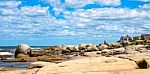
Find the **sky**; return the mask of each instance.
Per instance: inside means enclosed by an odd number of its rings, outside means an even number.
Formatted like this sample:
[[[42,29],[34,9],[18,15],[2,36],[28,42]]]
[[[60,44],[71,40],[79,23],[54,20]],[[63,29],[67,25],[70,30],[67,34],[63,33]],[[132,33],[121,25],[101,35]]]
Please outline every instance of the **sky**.
[[[120,36],[123,35],[136,36],[142,34],[150,33],[150,0],[0,0],[0,46],[15,46],[22,43],[39,46],[56,45],[74,44],[89,43],[93,43],[98,44],[104,41],[105,40],[109,42],[113,42],[119,40]]]

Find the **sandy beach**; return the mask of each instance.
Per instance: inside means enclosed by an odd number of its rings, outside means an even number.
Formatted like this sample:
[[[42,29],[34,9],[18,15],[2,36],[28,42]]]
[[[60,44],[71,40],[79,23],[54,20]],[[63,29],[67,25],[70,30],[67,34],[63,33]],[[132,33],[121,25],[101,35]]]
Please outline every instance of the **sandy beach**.
[[[26,69],[20,70],[16,69],[18,70],[1,71],[0,70],[0,74],[149,74],[150,70],[150,69],[137,69],[137,66],[135,62],[133,61],[128,60],[130,59],[124,59],[113,57],[107,57],[95,54],[97,53],[95,52],[90,52],[86,53],[88,55],[88,57],[78,56],[77,55],[76,59],[66,61],[59,63],[53,63],[47,62],[44,67],[40,68]],[[39,62],[39,64],[44,64],[43,62]]]

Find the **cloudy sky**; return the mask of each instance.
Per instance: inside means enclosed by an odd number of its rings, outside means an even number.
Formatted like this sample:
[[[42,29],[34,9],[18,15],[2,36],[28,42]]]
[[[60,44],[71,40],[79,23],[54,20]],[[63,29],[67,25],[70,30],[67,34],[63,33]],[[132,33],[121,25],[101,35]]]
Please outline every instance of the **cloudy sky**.
[[[0,45],[16,45],[20,43],[26,43],[30,45],[55,45],[70,44],[91,43],[96,43],[96,44],[100,43],[104,40],[106,40],[110,42],[117,41],[121,35],[125,35],[127,34],[131,36],[134,36],[139,35],[142,33],[150,33],[150,0],[0,0]]]

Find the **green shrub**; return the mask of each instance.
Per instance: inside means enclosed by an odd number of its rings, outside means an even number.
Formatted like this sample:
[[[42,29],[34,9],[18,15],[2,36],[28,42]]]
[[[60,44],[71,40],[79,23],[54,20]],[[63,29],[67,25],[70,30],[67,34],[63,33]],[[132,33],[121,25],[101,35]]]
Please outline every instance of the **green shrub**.
[[[130,45],[136,45],[136,42],[131,42]]]
[[[145,69],[149,68],[149,65],[145,59],[143,59],[136,62],[136,63],[139,69]]]
[[[128,42],[124,42],[123,45],[123,47],[125,47],[129,45]]]
[[[122,46],[116,46],[118,45],[114,46],[111,47],[114,47],[116,50],[116,48],[120,48]]]

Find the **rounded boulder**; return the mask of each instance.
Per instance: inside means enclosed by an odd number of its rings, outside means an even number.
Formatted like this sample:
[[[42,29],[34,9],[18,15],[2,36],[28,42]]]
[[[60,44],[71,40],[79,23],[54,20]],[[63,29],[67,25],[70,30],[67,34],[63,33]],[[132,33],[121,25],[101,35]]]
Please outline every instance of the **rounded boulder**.
[[[21,53],[21,56],[26,57],[24,56],[28,57],[31,56],[31,49],[29,45],[25,44],[22,44],[18,45],[15,51],[15,57],[16,59],[19,55],[19,58],[21,58],[20,55]]]

